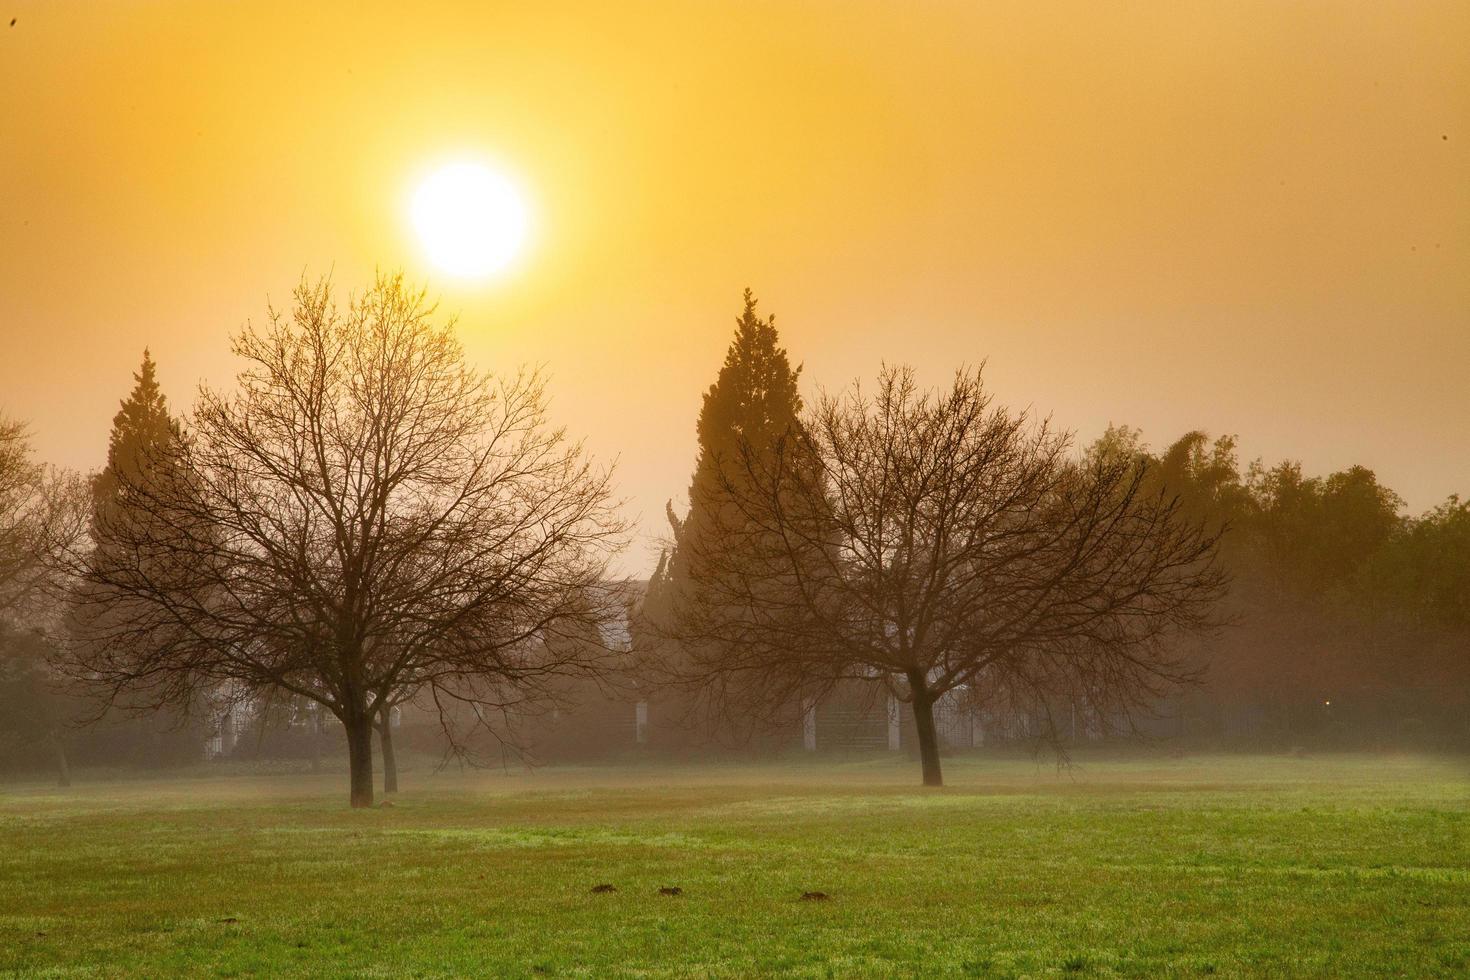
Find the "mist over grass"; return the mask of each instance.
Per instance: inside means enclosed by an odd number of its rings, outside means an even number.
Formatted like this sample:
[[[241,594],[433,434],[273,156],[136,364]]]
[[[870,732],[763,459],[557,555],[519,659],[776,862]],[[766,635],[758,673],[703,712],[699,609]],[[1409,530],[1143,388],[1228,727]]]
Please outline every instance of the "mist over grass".
[[[1404,756],[1121,758],[1083,754],[1069,771],[1023,758],[955,757],[944,790],[917,790],[907,760],[451,773],[413,772],[394,808],[354,812],[342,805],[339,775],[96,782],[68,792],[11,786],[0,795],[0,969],[34,972],[447,975],[953,975],[1458,974],[1470,967],[1470,785],[1463,759]],[[829,901],[801,901],[805,891],[827,892]]]

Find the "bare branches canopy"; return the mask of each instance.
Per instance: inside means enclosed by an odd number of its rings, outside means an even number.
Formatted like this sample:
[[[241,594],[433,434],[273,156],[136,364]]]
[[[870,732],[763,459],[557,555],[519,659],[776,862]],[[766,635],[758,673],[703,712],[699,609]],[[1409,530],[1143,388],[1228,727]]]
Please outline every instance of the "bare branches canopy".
[[[49,618],[49,614],[37,606],[55,580],[58,554],[73,546],[85,531],[86,495],[84,483],[78,475],[34,462],[24,424],[0,416],[0,625]]]
[[[287,692],[318,702],[342,720],[348,735],[354,805],[372,802],[372,725],[378,712],[410,695],[480,713],[535,699],[559,676],[597,672],[600,655],[593,644],[547,642],[560,635],[581,637],[607,612],[606,565],[624,530],[615,515],[609,474],[547,419],[545,383],[535,371],[497,380],[469,369],[450,325],[435,324],[433,307],[398,278],[380,278],[370,290],[340,306],[328,281],[299,285],[289,314],[272,309],[265,326],[243,328],[232,345],[244,364],[231,391],[202,390],[183,436],[157,442],[145,464],[116,471],[118,506],[97,510],[94,551],[76,557],[80,641],[71,671],[114,699],[184,703],[224,681]]]

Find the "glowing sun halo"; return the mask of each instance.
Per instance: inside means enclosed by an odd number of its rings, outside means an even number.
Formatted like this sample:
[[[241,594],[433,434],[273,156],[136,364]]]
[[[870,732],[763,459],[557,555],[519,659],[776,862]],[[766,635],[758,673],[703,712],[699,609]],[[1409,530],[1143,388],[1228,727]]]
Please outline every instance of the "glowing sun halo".
[[[502,270],[523,250],[528,231],[529,213],[525,200],[514,184],[503,175],[474,163],[456,163],[439,168],[426,177],[413,193],[410,210],[413,225],[432,264],[444,273],[461,278],[480,278]]]

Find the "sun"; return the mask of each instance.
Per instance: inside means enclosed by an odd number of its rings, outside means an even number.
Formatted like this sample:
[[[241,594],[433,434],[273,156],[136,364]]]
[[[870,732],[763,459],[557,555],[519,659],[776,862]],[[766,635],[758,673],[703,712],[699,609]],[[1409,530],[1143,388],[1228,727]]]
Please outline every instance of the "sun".
[[[522,193],[507,176],[475,163],[455,163],[440,167],[427,176],[413,192],[410,208],[412,222],[431,263],[443,273],[458,278],[482,278],[504,270],[524,250],[530,223],[529,209]]]

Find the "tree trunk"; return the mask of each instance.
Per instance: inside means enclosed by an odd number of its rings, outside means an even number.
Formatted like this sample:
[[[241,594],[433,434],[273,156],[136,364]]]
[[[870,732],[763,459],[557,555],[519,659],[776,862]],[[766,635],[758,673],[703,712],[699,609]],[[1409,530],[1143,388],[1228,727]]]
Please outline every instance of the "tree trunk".
[[[57,785],[62,788],[69,788],[71,784],[71,778],[68,760],[64,743],[53,730],[49,735],[57,768],[58,778]]]
[[[348,743],[350,778],[350,805],[355,808],[371,807],[374,799],[373,746],[373,724],[371,715],[365,710],[344,719]]]
[[[391,709],[389,709],[380,720],[378,727],[380,740],[384,774],[384,795],[398,793],[398,776],[396,766],[396,759],[391,728]]]
[[[922,767],[923,786],[942,786],[943,782],[933,710],[934,697],[927,687],[927,682],[923,672],[911,670],[908,674]]]

